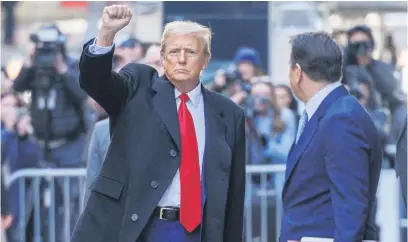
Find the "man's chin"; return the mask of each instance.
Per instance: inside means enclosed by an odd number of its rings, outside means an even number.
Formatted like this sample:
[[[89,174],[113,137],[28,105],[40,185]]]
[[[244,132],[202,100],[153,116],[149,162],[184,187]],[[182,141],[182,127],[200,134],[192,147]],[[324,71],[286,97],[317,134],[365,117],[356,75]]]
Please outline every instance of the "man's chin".
[[[182,73],[178,74],[177,74],[173,76],[173,80],[177,82],[188,82],[192,80],[190,79],[192,79],[190,75],[186,74],[180,74]]]

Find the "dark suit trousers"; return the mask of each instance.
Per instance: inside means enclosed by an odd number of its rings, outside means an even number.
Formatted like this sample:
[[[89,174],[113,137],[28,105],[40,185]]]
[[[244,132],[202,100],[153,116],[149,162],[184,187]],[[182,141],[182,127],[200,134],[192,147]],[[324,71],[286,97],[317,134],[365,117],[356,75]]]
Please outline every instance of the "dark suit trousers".
[[[171,221],[161,220],[156,217],[152,217],[144,229],[144,230],[137,242],[200,242],[200,227],[196,228],[191,234],[183,228],[179,221]]]

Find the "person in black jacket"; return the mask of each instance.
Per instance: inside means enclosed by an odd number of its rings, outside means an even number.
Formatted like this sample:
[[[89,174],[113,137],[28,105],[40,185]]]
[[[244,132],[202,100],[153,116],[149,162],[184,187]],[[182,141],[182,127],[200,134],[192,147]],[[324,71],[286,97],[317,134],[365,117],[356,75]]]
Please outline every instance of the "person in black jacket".
[[[56,52],[55,56],[44,52],[37,47],[45,44],[39,40],[33,40],[37,46],[32,52],[13,83],[13,89],[17,92],[31,91],[32,95],[32,103],[30,109],[30,113],[32,120],[34,135],[39,144],[44,150],[44,160],[52,161],[55,160],[59,162],[56,166],[77,166],[80,162],[82,153],[80,147],[84,145],[85,121],[83,112],[87,96],[85,92],[79,87],[78,76],[78,72],[71,63],[72,61],[66,54],[64,44],[59,42]],[[41,27],[39,33],[34,37],[41,40],[41,31],[56,31],[59,35],[63,35],[54,25],[46,26]],[[70,146],[76,146],[79,150],[73,151],[78,155],[76,158],[61,154],[62,150],[66,150]],[[53,58],[52,69],[48,67],[44,67],[43,60],[48,58]]]
[[[406,108],[404,104],[405,98],[400,84],[394,75],[395,68],[392,65],[382,61],[374,59],[372,56],[375,46],[375,40],[372,31],[368,26],[359,25],[352,28],[347,31],[348,45],[345,49],[345,53],[343,81],[346,84],[353,90],[358,86],[357,80],[364,79],[370,82],[371,89],[370,98],[367,103],[367,108],[374,110],[380,108],[384,108],[389,109],[391,116],[391,129],[387,138],[387,143],[395,144],[397,139],[399,130],[394,128],[400,126],[401,114],[406,112]]]

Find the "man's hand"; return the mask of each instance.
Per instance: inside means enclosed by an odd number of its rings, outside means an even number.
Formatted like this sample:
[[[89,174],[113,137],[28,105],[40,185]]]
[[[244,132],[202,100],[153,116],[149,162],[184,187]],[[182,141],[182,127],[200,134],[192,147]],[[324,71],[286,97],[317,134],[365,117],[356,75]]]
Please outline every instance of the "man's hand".
[[[68,72],[68,66],[62,55],[63,54],[58,54],[56,57],[54,64],[55,69],[57,73],[62,75]]]
[[[102,24],[97,38],[96,45],[104,47],[111,46],[113,43],[114,38],[117,32],[124,28],[124,27],[128,25],[132,17],[132,14],[129,7],[125,5],[113,5],[104,8],[102,18]]]

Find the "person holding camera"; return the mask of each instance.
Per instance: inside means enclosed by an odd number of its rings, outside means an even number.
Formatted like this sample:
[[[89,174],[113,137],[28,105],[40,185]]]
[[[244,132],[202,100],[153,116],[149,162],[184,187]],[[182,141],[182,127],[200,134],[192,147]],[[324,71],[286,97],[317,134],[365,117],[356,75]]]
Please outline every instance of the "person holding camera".
[[[271,82],[259,81],[252,84],[251,92],[244,105],[247,115],[247,121],[248,132],[247,137],[248,153],[248,158],[247,162],[250,164],[286,164],[287,157],[291,146],[295,138],[297,120],[294,113],[287,108],[279,108],[276,103],[276,97],[274,91],[274,87]],[[285,173],[276,173],[269,182],[273,185],[279,196],[282,190],[285,178]],[[254,176],[254,182],[259,183],[259,177]]]
[[[66,38],[55,25],[43,25],[37,34],[30,36],[35,46],[15,80],[13,84],[13,89],[18,92],[30,91],[32,99],[30,109],[30,114],[32,118],[33,134],[37,144],[42,148],[41,167],[62,168],[75,168],[80,166],[86,140],[86,132],[85,107],[87,96],[85,92],[80,89],[78,78],[79,74],[72,61],[67,55],[65,46]],[[55,201],[57,209],[56,228],[58,230],[62,229],[63,217],[63,199],[61,179],[56,179],[57,183]],[[69,195],[71,200],[78,200],[80,192],[78,186],[71,183],[72,188]],[[79,207],[71,208],[74,215]],[[79,201],[71,204],[78,207]],[[73,183],[79,182],[74,179]]]
[[[31,112],[34,135],[39,144],[44,150],[44,159],[52,163],[58,167],[74,167],[79,164],[85,140],[84,138],[85,128],[83,113],[83,109],[87,96],[79,87],[78,74],[76,70],[70,66],[69,59],[65,52],[65,42],[60,40],[63,36],[56,26],[43,26],[37,35],[32,39],[35,43],[35,47],[16,78],[13,84],[14,90],[18,92],[31,91],[32,95]],[[58,38],[54,40],[42,40],[42,35],[51,35],[52,31],[56,33]]]
[[[348,41],[348,45],[345,50],[345,68],[344,82],[352,88],[357,84],[356,80],[361,79],[362,75],[366,79],[372,81],[373,91],[370,99],[367,104],[367,107],[374,109],[381,106],[381,100],[385,106],[389,108],[392,114],[401,107],[403,100],[399,94],[400,88],[398,82],[394,76],[394,70],[393,66],[385,62],[373,59],[372,55],[375,45],[374,37],[370,28],[366,26],[360,25],[349,29],[347,33]],[[376,91],[380,95],[376,98]]]
[[[264,74],[261,70],[261,62],[260,55],[258,51],[252,48],[248,47],[240,47],[236,52],[234,58],[234,64],[231,69],[224,70],[222,69],[218,70],[215,75],[212,90],[220,93],[224,93],[224,92],[234,100],[240,100],[244,98],[244,92],[249,93],[250,91],[250,85],[251,79],[255,77],[261,76]],[[231,89],[234,89],[234,86],[242,87],[241,88],[243,92],[231,92]]]

